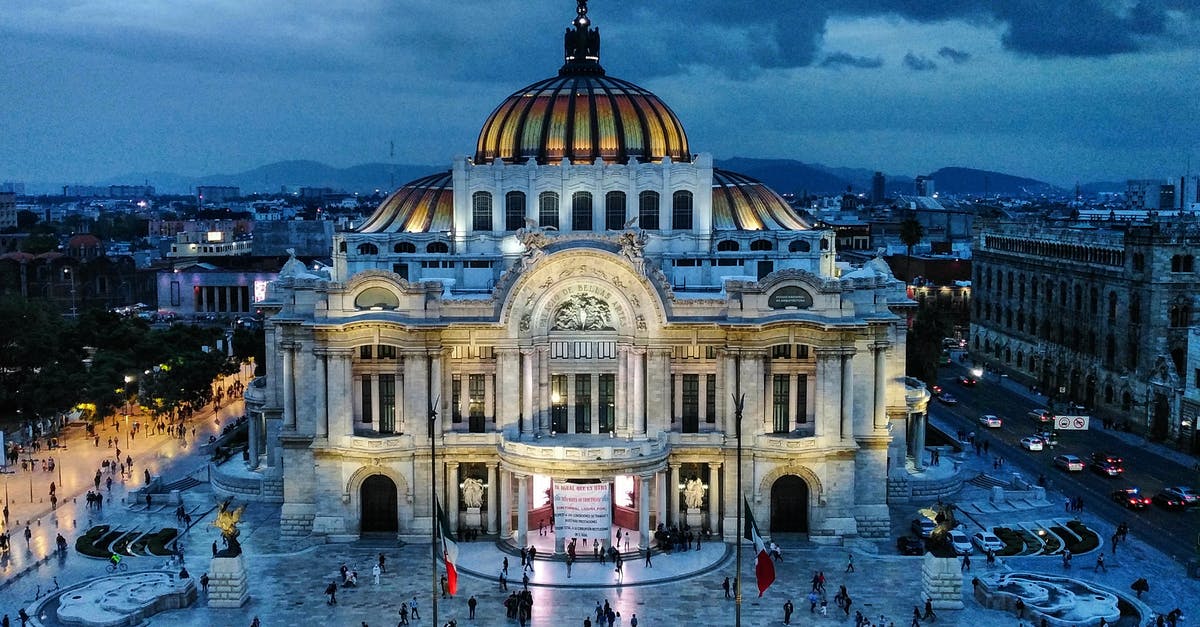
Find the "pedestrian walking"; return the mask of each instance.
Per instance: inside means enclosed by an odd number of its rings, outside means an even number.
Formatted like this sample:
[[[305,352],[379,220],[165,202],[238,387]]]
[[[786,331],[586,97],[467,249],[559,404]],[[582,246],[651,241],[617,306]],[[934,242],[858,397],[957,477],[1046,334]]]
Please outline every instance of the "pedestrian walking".
[[[417,597],[414,595],[412,599],[409,603],[409,608],[411,617],[415,620],[420,618],[418,608]]]
[[[208,590],[209,578],[206,572],[201,575],[200,581],[203,593],[207,596]]]
[[[790,619],[794,609],[791,599],[788,599],[783,606],[784,618],[784,625],[790,625]]]
[[[644,562],[645,567],[653,567],[651,559],[651,551],[649,545],[644,549],[645,553],[645,564]]]
[[[1094,568],[1094,572],[1098,572],[1100,571],[1107,572],[1105,565],[1105,560],[1104,553],[1102,552],[1097,556],[1096,564]]]
[[[726,576],[722,584],[723,589],[725,598],[727,599],[731,598],[730,589],[731,588],[730,581],[728,576]]]
[[[506,577],[508,573],[509,563],[507,556],[504,556],[502,563],[502,572]]]
[[[373,585],[380,585],[380,578],[382,570],[378,564],[377,564],[372,567]]]
[[[378,559],[378,565],[382,573],[386,573],[386,556],[382,553],[380,553]]]
[[[498,586],[500,590],[507,591],[507,579],[505,571],[502,570],[498,576]]]
[[[931,597],[927,597],[925,604],[925,611],[922,620],[936,621],[936,615],[933,610]]]
[[[467,604],[469,611],[469,619],[474,620],[476,611],[477,601],[475,597],[471,596],[468,600]]]
[[[963,555],[960,572],[970,572],[971,564],[969,555]]]
[[[325,592],[328,598],[326,603],[329,605],[337,605],[336,597],[337,585],[335,581],[331,581],[331,583],[326,587]]]
[[[847,559],[847,565],[845,571],[847,573],[855,572],[855,569],[853,561],[853,554],[848,552]]]

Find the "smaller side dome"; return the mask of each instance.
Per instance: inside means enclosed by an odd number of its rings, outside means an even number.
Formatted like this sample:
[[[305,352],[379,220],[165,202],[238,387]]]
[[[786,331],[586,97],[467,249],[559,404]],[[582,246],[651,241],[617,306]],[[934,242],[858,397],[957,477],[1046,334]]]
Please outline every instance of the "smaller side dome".
[[[421,178],[406,184],[388,196],[355,232],[362,233],[386,233],[403,232],[414,233],[446,231],[451,229],[453,218],[453,174],[448,171]]]
[[[713,195],[712,202],[713,226],[715,230],[757,231],[762,230],[807,230],[812,227],[803,221],[783,198],[764,184],[751,177],[725,170],[713,169]]]

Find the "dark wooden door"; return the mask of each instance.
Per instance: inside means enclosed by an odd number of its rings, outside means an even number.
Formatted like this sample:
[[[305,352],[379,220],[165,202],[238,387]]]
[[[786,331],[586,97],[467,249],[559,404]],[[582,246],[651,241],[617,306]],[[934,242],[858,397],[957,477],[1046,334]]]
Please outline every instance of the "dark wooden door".
[[[361,533],[393,533],[398,531],[397,489],[395,483],[385,475],[373,475],[365,480],[360,489],[362,509],[361,514]]]

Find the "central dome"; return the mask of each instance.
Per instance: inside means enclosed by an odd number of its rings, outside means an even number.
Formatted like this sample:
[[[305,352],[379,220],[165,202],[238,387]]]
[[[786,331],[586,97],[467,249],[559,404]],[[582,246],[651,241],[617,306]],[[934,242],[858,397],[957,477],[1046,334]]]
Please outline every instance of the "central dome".
[[[539,164],[555,164],[565,158],[574,163],[613,162],[659,162],[668,157],[675,161],[691,161],[691,155],[683,127],[671,109],[652,93],[630,82],[607,76],[599,63],[599,33],[587,17],[586,0],[581,0],[572,27],[565,32],[565,63],[557,76],[534,83],[510,95],[489,116],[478,137],[475,164],[490,163],[498,159],[508,163],[522,163],[532,159]]]

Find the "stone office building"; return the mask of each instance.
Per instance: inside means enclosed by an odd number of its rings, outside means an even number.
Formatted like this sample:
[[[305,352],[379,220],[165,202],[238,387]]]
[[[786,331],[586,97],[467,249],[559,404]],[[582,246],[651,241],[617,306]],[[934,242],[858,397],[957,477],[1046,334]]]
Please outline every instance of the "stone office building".
[[[630,545],[647,545],[657,524],[703,526],[732,540],[739,493],[747,495],[761,526],[775,532],[803,532],[823,542],[888,534],[887,472],[905,466],[909,403],[925,403],[904,384],[905,291],[880,258],[838,278],[832,231],[810,230],[776,193],[749,177],[713,168],[711,155],[692,153],[682,125],[661,99],[631,83],[608,76],[598,62],[599,39],[582,2],[566,38],[566,61],[556,76],[521,89],[503,101],[483,125],[473,158],[456,160],[451,171],[412,182],[393,192],[357,230],[335,234],[331,277],[313,275],[290,260],[259,305],[267,315],[267,375],[247,391],[254,454],[283,469],[283,532],[344,542],[372,532],[427,539],[432,519],[430,435],[437,444],[437,492],[453,527],[475,527],[525,546],[529,530],[550,517],[556,484],[581,483],[604,486],[611,495],[610,526],[633,530]],[[735,485],[736,397],[743,398],[741,490]]]
[[[1076,227],[1039,223],[985,222],[976,233],[974,245],[974,298],[970,340],[973,357],[1023,376],[1055,396],[1063,389],[1065,398],[1119,420],[1128,420],[1133,428],[1156,439],[1173,441],[1195,449],[1197,441],[1192,421],[1179,419],[1185,369],[1188,328],[1194,324],[1200,281],[1195,258],[1200,246],[1200,223],[1189,219],[1152,218],[1149,222]]]

